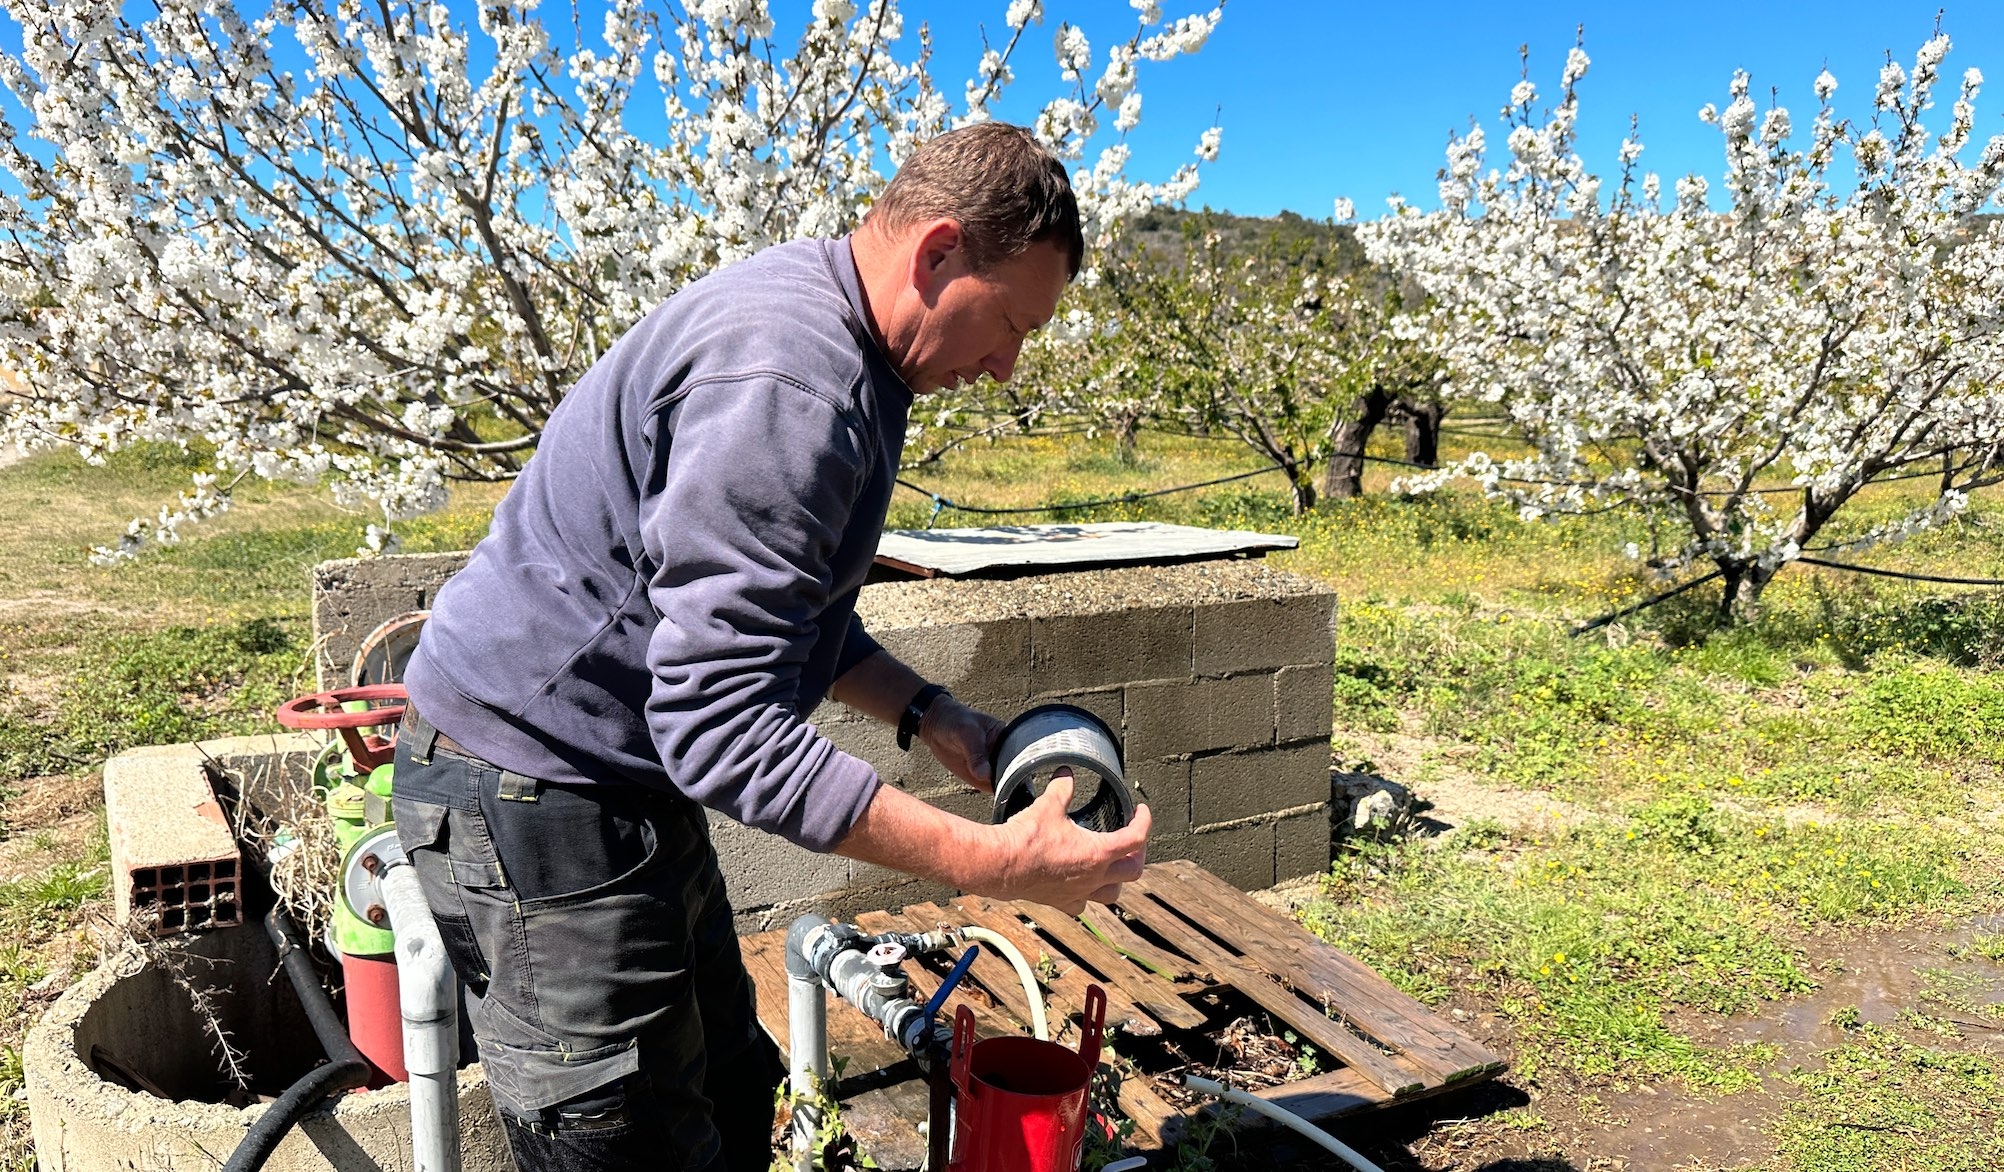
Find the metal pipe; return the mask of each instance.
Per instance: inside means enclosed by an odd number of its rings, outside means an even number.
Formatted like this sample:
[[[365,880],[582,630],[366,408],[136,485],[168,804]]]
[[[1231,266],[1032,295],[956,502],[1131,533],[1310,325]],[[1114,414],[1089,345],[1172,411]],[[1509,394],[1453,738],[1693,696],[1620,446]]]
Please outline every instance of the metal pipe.
[[[913,1000],[909,983],[898,966],[900,957],[948,949],[955,940],[952,932],[866,934],[860,928],[811,913],[799,917],[789,929],[786,950],[789,997],[789,1063],[793,1097],[792,1155],[795,1172],[810,1172],[821,1110],[809,1100],[810,1088],[824,1088],[827,1071],[826,1016],[829,990],[883,1025],[885,1034],[911,1055],[934,1084],[934,1111],[929,1146],[935,1149],[950,1136],[950,1126],[940,1106],[950,1031],[931,1016],[936,1007]],[[941,987],[939,1001],[956,984],[974,955],[968,953]],[[893,946],[890,960],[871,960],[870,949]],[[943,1159],[933,1165],[943,1172]]]
[[[458,1047],[457,982],[414,868],[399,857],[384,869],[379,880],[395,938],[403,1032],[404,1063],[409,1074],[414,1172],[461,1172],[457,1086]]]
[[[792,1098],[792,1153],[795,1172],[812,1172],[814,1142],[822,1114],[813,1097],[821,1093],[827,1074],[826,1021],[826,988],[805,951],[808,938],[831,923],[826,917],[810,914],[798,918],[789,930],[785,960],[789,999],[789,1085]]]
[[[294,1082],[255,1122],[224,1165],[224,1172],[256,1172],[261,1169],[292,1125],[332,1095],[366,1085],[372,1069],[355,1048],[329,1002],[297,929],[281,907],[275,907],[265,918],[266,931],[279,951],[281,964],[329,1061]]]

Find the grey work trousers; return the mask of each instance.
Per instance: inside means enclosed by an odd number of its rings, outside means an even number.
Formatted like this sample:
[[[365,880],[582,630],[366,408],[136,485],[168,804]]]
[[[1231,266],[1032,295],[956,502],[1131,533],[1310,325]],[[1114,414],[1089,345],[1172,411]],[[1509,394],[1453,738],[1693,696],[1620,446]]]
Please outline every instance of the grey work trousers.
[[[440,746],[428,724],[413,717],[399,736],[392,807],[400,839],[415,867],[455,969],[467,987],[470,1020],[494,1099],[520,1172],[581,1172],[598,1169],[764,1172],[770,1165],[775,1090],[785,1074],[777,1049],[760,1027],[703,809],[683,796],[632,785],[558,785],[536,782]]]

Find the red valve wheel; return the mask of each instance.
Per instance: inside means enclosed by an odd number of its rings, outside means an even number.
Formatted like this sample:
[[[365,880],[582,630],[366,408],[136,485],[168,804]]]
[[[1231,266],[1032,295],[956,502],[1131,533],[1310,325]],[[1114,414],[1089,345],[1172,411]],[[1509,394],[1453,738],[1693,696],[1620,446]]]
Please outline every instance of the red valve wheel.
[[[392,760],[394,753],[394,736],[363,735],[361,729],[387,726],[394,730],[402,719],[408,697],[403,684],[377,684],[335,689],[331,691],[297,697],[278,707],[276,717],[281,726],[297,729],[331,729],[339,731],[357,768],[367,772]],[[369,703],[373,707],[358,711],[347,711],[344,706],[355,702]]]

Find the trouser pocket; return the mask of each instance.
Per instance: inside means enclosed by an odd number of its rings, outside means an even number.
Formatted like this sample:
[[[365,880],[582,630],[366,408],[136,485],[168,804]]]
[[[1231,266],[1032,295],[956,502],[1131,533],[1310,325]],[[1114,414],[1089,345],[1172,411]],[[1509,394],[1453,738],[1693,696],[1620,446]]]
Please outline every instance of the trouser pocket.
[[[425,766],[405,761],[401,752],[397,764],[398,789],[392,797],[392,813],[399,840],[417,875],[449,960],[459,978],[475,998],[484,997],[490,984],[492,967],[482,939],[504,932],[511,917],[505,879],[476,811],[460,803],[433,800],[443,785],[465,786],[466,778],[439,775],[465,774],[467,763],[440,757]],[[405,787],[428,796],[405,796]],[[485,920],[485,933],[476,923]]]

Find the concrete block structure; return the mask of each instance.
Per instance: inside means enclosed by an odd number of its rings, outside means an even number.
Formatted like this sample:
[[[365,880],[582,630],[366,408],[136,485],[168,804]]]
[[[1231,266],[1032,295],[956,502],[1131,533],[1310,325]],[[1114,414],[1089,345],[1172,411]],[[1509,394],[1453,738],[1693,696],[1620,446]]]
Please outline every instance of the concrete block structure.
[[[1090,709],[1121,732],[1129,777],[1156,819],[1150,857],[1191,859],[1245,889],[1324,870],[1329,864],[1329,760],[1335,597],[1324,585],[1251,561],[1230,560],[1042,574],[1008,579],[933,579],[877,583],[864,588],[857,608],[875,638],[928,679],[945,684],[961,699],[1005,719],[1039,702],[1066,702]],[[779,926],[807,908],[841,914],[945,898],[951,891],[880,868],[812,853],[712,814],[711,824],[742,931]],[[426,604],[464,555],[325,563],[314,575],[316,631],[330,663],[342,664],[376,623]],[[831,702],[811,715],[818,728],[843,750],[870,762],[886,780],[942,808],[985,822],[990,801],[950,776],[922,749],[900,753],[891,729]]]
[[[366,559],[339,559],[321,563],[312,570],[313,626],[316,638],[316,671],[322,690],[349,685],[356,653],[371,633],[388,620],[429,608],[439,586],[467,563],[467,551],[432,554],[390,555]]]
[[[123,753],[106,763],[104,781],[115,915],[136,930],[162,933],[231,925],[241,921],[242,864],[238,844],[217,801],[201,759],[184,746],[163,746]]]

